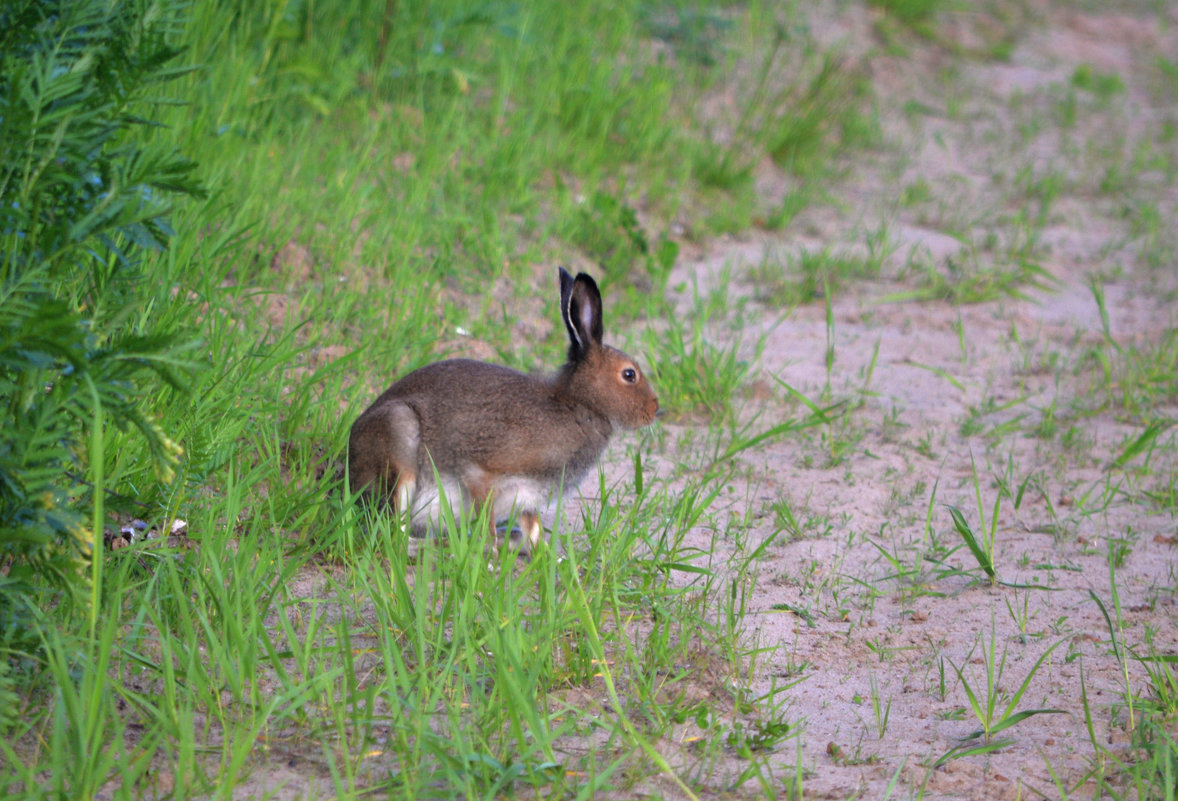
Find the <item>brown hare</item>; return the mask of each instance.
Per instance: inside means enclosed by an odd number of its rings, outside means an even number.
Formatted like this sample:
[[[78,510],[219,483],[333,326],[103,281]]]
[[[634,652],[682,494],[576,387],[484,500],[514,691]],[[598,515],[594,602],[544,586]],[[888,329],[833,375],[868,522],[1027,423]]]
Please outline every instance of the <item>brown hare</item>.
[[[425,536],[430,526],[437,526],[441,513],[439,482],[447,498],[464,509],[478,509],[489,503],[491,525],[515,515],[519,530],[510,533],[508,543],[528,553],[539,543],[541,532],[539,512],[557,490],[574,488],[597,461],[615,429],[632,429],[651,424],[659,408],[655,393],[632,357],[603,343],[602,297],[594,280],[583,272],[574,278],[563,268],[559,269],[561,313],[570,338],[566,364],[552,377],[530,376],[504,366],[465,359],[445,360],[417,369],[397,381],[360,415],[350,431],[348,458],[351,491],[364,493],[408,516],[413,536]]]

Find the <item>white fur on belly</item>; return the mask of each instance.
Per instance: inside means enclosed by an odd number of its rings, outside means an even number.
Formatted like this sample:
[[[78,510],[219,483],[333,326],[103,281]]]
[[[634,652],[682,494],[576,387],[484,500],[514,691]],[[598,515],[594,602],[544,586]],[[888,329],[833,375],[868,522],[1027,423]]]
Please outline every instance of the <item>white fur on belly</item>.
[[[440,475],[441,492],[439,494],[438,481],[418,481],[410,515],[413,527],[439,527],[442,516],[443,497],[457,520],[474,511],[469,494],[465,490],[461,481],[453,475]],[[496,522],[506,520],[519,511],[539,511],[547,506],[549,495],[549,484],[524,477],[504,476],[492,482],[493,514]]]
[[[415,528],[438,527],[442,518],[443,498],[457,520],[470,505],[466,494],[456,477],[442,474],[436,482],[433,478],[427,482],[419,480],[410,515],[411,522]],[[442,488],[439,493],[439,482]]]
[[[547,505],[549,494],[549,484],[524,477],[505,476],[498,479],[494,484],[494,495],[493,512],[496,521],[505,520],[515,512],[526,511],[539,511]]]

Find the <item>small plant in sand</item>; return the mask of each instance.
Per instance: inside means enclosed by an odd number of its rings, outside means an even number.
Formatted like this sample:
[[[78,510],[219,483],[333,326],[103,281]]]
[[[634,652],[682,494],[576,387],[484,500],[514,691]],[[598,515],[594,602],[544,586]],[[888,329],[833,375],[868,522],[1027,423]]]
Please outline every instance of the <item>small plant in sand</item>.
[[[1002,688],[1008,652],[1006,648],[998,655],[996,626],[992,618],[989,646],[980,635],[960,666],[948,658],[949,663],[958,679],[980,728],[962,737],[964,744],[948,751],[934,763],[939,766],[952,759],[997,751],[1013,743],[1013,738],[994,739],[996,735],[1033,716],[1047,714],[1066,714],[1065,710],[1046,708],[1018,710],[1018,705],[1043,664],[1064,640],[1059,640],[1046,648],[1026,675],[1016,691],[1012,695]],[[975,651],[979,650],[983,674],[981,683],[975,683],[967,673],[966,666],[972,661]],[[968,743],[980,738],[982,742],[978,746]]]

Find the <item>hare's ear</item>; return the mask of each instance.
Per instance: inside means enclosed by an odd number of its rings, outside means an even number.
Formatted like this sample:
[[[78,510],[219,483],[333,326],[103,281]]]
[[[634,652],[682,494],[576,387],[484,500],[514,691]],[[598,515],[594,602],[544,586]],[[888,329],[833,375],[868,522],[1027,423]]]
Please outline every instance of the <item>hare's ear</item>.
[[[574,362],[582,357],[590,347],[602,345],[603,336],[602,305],[600,293],[594,280],[588,274],[580,273],[574,280],[566,270],[559,268],[561,295],[561,313],[570,337],[569,360]]]

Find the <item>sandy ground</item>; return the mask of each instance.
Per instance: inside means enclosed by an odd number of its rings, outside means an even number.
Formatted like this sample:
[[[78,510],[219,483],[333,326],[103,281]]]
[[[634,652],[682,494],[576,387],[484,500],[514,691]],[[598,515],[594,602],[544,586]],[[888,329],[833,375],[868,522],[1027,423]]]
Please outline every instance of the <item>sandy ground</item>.
[[[881,798],[898,774],[894,797],[1005,799],[1060,796],[1050,770],[1075,797],[1089,797],[1095,753],[1083,716],[1081,674],[1099,742],[1117,754],[1128,740],[1124,677],[1095,595],[1111,608],[1113,574],[1124,616],[1124,642],[1141,647],[1150,631],[1158,653],[1178,652],[1174,505],[1148,504],[1145,491],[1174,486],[1174,431],[1163,433],[1147,473],[1111,464],[1146,423],[1120,406],[1118,376],[1109,393],[1094,353],[1125,361],[1107,341],[1090,280],[1102,279],[1110,333],[1115,342],[1146,354],[1175,324],[1173,218],[1178,197],[1173,181],[1142,165],[1125,192],[1098,192],[1099,178],[1149,147],[1176,151],[1162,127],[1178,115],[1175,93],[1158,94],[1156,58],[1178,53],[1178,13],[1129,9],[1106,14],[1036,6],[1008,61],[951,59],[941,48],[924,45],[900,56],[875,55],[868,61],[880,103],[884,140],[880,148],[850,156],[832,207],[806,210],[784,235],[758,235],[711,243],[677,267],[671,282],[711,289],[731,275],[730,298],[745,298],[743,342],[764,341],[755,377],[771,399],[750,400],[745,414],[794,415],[774,378],[809,396],[848,400],[857,406],[831,429],[783,439],[745,455],[754,491],[733,514],[760,514],[766,537],[775,529],[773,503],[789,502],[803,529],[793,538],[780,537],[762,560],[747,634],[776,651],[758,663],[751,685],[765,693],[773,682],[802,679],[787,693],[790,717],[804,722],[800,756],[793,745],[780,748],[780,776],[801,761],[807,798]],[[1002,271],[1002,256],[988,245],[1018,236],[1017,214],[1036,203],[1017,183],[1028,175],[1054,175],[1060,183],[1032,254],[1054,280],[1046,289],[968,304],[888,300],[915,285],[913,264],[949,274],[954,260]],[[864,253],[865,233],[883,230],[892,246],[879,281],[857,281],[831,294],[834,364],[827,370],[827,309],[821,300],[796,307],[782,321],[759,278],[769,263],[788,277],[801,250]],[[1008,700],[1051,647],[1015,709],[1062,709],[1028,718],[1001,733],[1015,742],[995,753],[934,762],[978,728],[954,664],[975,688],[985,687],[981,641],[988,650],[992,639],[1006,666],[999,686]],[[987,516],[1003,479],[1022,499],[1004,498],[996,529],[998,586],[949,573],[930,559],[977,572],[976,561],[956,537],[946,504],[957,505],[977,528],[973,459]],[[1083,109],[1066,131],[1055,119],[1078,69],[1119,75],[1125,86],[1103,105],[1080,92]],[[862,52],[871,46],[876,15],[849,11],[816,22],[818,35]],[[1136,234],[1127,209],[1142,196],[1157,204],[1169,246]],[[1177,412],[1172,381],[1150,414],[1172,419]],[[920,180],[929,197],[909,207],[897,202],[902,189]],[[970,13],[946,22],[962,42],[971,38]],[[1128,682],[1135,692],[1148,691],[1140,664],[1129,661]],[[786,180],[768,168],[761,187],[771,193]],[[873,688],[889,714],[882,730],[872,702]],[[725,546],[703,531],[697,544],[721,552]],[[832,460],[832,440],[852,442]],[[728,342],[724,326],[716,326],[715,342]],[[690,292],[683,292],[683,314],[691,314]],[[934,112],[912,115],[916,102]]]

